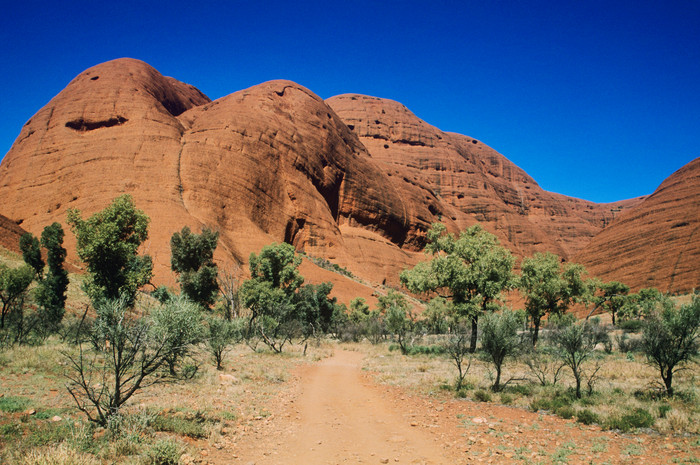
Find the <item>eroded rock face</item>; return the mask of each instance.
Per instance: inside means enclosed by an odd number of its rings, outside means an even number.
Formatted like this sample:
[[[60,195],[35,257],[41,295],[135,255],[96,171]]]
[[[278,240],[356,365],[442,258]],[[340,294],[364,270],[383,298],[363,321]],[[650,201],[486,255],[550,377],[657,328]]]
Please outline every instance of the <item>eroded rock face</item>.
[[[19,241],[21,236],[27,232],[14,222],[2,215],[0,215],[0,247],[4,248],[15,253],[21,253],[19,246]]]
[[[648,287],[656,287],[665,292],[689,292],[700,287],[700,158],[696,158],[666,179],[655,192],[634,208],[624,213],[589,243],[575,258],[593,273],[606,280],[616,280],[626,283],[635,290]]]
[[[419,119],[404,106],[394,101],[361,95],[349,94],[330,98],[326,101],[357,135],[374,159],[382,165],[397,189],[410,184],[419,186],[428,194],[422,204],[432,210],[440,211],[442,219],[452,220],[459,229],[463,229],[479,221],[517,255],[526,256],[538,251],[551,251],[567,259],[580,249],[613,218],[612,209],[619,210],[635,204],[635,200],[613,204],[598,204],[544,191],[532,178],[502,155],[475,139],[462,135],[443,132]],[[429,194],[435,194],[437,202],[430,203],[428,199]]]
[[[600,205],[543,191],[532,178],[497,152],[469,137],[442,132],[420,120],[397,102],[360,96],[340,96],[324,101],[307,89],[289,81],[272,81],[211,101],[194,87],[163,76],[144,62],[124,58],[90,68],[74,79],[66,88],[28,121],[0,166],[0,196],[4,215],[36,235],[55,220],[65,225],[67,208],[77,208],[86,216],[104,208],[117,196],[128,192],[151,219],[149,240],[142,248],[154,258],[155,283],[173,284],[168,239],[185,225],[198,232],[205,225],[221,232],[215,259],[224,267],[247,261],[249,255],[268,243],[286,241],[310,255],[328,258],[366,281],[363,285],[305,262],[304,274],[309,282],[336,281],[336,294],[346,303],[355,296],[371,296],[373,284],[397,284],[399,271],[421,260],[426,230],[433,221],[444,221],[454,232],[480,221],[519,256],[548,249],[568,258],[613,219],[611,209],[633,206],[637,201]],[[70,260],[76,261],[74,236],[67,231],[66,242]]]

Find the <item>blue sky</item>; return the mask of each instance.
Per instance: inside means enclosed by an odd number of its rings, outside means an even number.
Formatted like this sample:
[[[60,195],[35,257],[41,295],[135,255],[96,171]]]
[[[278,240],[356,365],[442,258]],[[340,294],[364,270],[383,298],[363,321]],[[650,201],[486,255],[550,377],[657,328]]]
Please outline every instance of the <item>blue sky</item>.
[[[0,157],[8,151],[24,123],[84,69],[107,60],[126,56],[144,60],[163,73],[194,85],[213,99],[271,79],[289,79],[302,84],[324,98],[343,93],[360,93],[399,100],[419,117],[441,129],[469,135],[493,147],[528,172],[544,189],[599,202],[608,202],[651,193],[667,176],[700,154],[700,0],[632,1],[488,1],[222,2],[141,2],[17,2],[5,7],[0,30]]]

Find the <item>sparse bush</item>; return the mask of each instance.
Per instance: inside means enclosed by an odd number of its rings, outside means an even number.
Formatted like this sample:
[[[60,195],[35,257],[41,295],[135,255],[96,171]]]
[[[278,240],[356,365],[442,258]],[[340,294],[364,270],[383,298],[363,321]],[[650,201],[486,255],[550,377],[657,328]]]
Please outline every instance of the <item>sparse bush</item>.
[[[599,418],[596,413],[588,409],[582,409],[576,413],[577,421],[583,424],[588,425],[595,424],[599,422]]]
[[[632,412],[621,415],[613,415],[607,418],[604,424],[605,429],[617,429],[623,432],[627,432],[636,428],[646,428],[651,427],[654,423],[654,418],[649,412],[649,411],[643,408],[635,408]]]
[[[446,353],[448,354],[458,371],[455,390],[459,392],[462,387],[464,379],[468,372],[472,361],[470,347],[470,332],[464,324],[458,324],[455,328],[455,332],[449,336],[443,347]]]
[[[148,456],[150,464],[155,465],[177,465],[184,452],[184,448],[182,444],[174,439],[168,438],[164,439],[160,439],[152,445],[148,452]]]
[[[586,323],[577,323],[570,326],[558,330],[553,334],[552,339],[558,351],[558,354],[564,364],[571,369],[573,375],[576,383],[575,393],[577,398],[581,399],[581,385],[586,375],[584,371],[584,363],[593,357],[595,347],[599,341],[596,333],[590,325]],[[595,380],[595,376],[600,366],[598,365],[594,368],[589,370],[588,379],[589,391],[591,391]]]
[[[503,403],[505,405],[510,405],[513,403],[514,399],[512,395],[505,393],[501,393],[500,397],[501,403]]]
[[[576,413],[575,409],[573,407],[569,406],[563,406],[561,407],[556,409],[554,413],[562,418],[566,419],[570,419],[574,417]]]
[[[518,335],[518,330],[521,323],[514,312],[506,310],[497,314],[489,314],[485,315],[482,325],[482,349],[496,368],[496,379],[491,389],[496,393],[501,389],[501,376],[502,366],[506,358],[515,354],[520,344],[520,339]]]
[[[489,392],[482,389],[480,389],[474,392],[474,399],[479,401],[482,402],[490,402],[492,401],[492,397],[490,393]]]
[[[242,340],[245,326],[245,321],[241,318],[237,318],[230,321],[225,319],[214,317],[207,318],[206,337],[206,342],[209,353],[211,354],[216,364],[216,370],[223,370],[223,359],[226,351],[234,344]]]

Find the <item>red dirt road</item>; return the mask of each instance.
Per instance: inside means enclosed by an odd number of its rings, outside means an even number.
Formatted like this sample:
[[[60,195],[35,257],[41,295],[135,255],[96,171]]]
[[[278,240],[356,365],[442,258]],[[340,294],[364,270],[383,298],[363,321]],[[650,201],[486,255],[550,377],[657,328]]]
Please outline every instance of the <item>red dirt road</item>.
[[[293,378],[277,397],[271,399],[266,408],[272,414],[241,419],[236,430],[226,431],[220,443],[203,449],[203,463],[215,464],[276,465],[317,465],[354,463],[377,464],[470,464],[474,463],[507,464],[652,464],[691,463],[700,451],[695,442],[697,438],[684,438],[642,434],[626,435],[602,431],[596,426],[584,426],[569,420],[489,403],[478,403],[448,398],[432,398],[410,395],[396,388],[376,384],[361,368],[363,353],[336,350],[334,356],[296,370]]]

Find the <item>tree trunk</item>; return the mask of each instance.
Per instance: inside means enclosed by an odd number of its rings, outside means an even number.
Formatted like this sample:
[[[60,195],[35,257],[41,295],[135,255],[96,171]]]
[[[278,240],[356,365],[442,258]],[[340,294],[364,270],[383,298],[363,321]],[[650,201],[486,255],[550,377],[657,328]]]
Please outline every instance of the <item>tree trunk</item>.
[[[537,318],[533,318],[533,322],[534,328],[533,337],[532,341],[533,347],[537,344],[539,332],[540,322],[541,318],[539,317]]]
[[[672,397],[673,396],[673,392],[672,383],[673,373],[672,369],[669,368],[665,377],[662,370],[662,378],[664,382],[668,396]]]
[[[478,332],[477,334],[478,326],[478,315],[474,315],[472,318],[472,327],[471,331],[470,347],[469,352],[471,353],[475,353],[477,344],[477,338]]]
[[[611,311],[612,319],[612,324],[614,327],[616,323],[615,316],[616,313],[615,310],[613,310]]]
[[[581,378],[580,374],[579,374],[575,376],[576,384],[576,397],[577,399],[581,399]]]
[[[497,392],[501,391],[500,390],[501,367],[500,365],[499,365],[496,366],[497,374],[496,379],[494,384],[492,387],[492,391]]]

